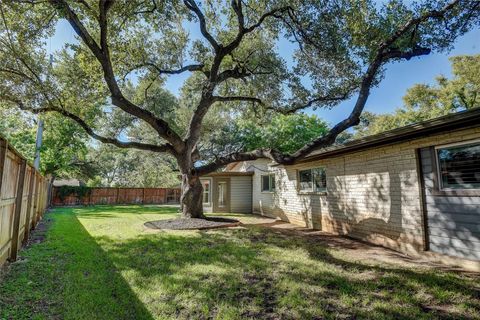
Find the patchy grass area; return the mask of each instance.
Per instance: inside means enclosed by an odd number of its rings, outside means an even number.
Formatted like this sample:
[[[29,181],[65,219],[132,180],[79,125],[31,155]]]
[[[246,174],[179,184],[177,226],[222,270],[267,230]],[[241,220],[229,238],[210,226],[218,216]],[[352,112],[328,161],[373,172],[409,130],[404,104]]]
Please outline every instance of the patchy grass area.
[[[0,282],[0,319],[255,319],[349,319],[353,318],[386,319],[480,318],[480,285],[478,276],[421,268],[404,267],[394,264],[373,264],[366,261],[354,261],[338,248],[330,248],[310,237],[291,236],[280,231],[256,227],[202,231],[154,231],[143,228],[143,222],[175,217],[177,209],[165,207],[120,206],[116,207],[100,206],[74,209],[57,209],[45,217],[51,223],[44,241],[30,246],[21,252],[22,259],[6,268]]]

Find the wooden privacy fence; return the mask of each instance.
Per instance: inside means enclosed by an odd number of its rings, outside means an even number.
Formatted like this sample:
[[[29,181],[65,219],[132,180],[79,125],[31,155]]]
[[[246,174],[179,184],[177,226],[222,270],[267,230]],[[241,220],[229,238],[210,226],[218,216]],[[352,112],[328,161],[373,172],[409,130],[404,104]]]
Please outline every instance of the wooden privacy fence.
[[[178,204],[180,197],[180,189],[174,188],[89,188],[84,191],[83,196],[73,193],[65,195],[62,191],[62,187],[54,187],[53,192],[52,205],[57,206],[93,205],[102,204],[114,205],[117,204]]]
[[[30,232],[37,224],[42,217],[47,207],[48,192],[49,188],[47,179],[41,175],[13,148],[9,146],[7,140],[0,136],[0,266],[8,259],[12,261],[16,261],[18,251],[27,240]]]

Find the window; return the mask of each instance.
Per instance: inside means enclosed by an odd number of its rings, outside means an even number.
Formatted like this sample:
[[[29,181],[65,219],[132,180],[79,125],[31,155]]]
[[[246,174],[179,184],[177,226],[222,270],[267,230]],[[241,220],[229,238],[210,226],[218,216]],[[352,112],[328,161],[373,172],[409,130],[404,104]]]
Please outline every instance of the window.
[[[261,187],[262,192],[274,192],[275,190],[275,176],[274,174],[271,174],[267,175],[262,175],[261,177],[262,189]]]
[[[301,170],[298,172],[299,186],[299,192],[326,192],[326,177],[325,168],[311,168],[313,169]]]
[[[211,184],[210,180],[202,180],[203,192],[203,203],[206,204],[210,204],[211,200],[211,191],[210,193],[211,188]]]
[[[218,206],[221,207],[225,207],[226,205],[225,192],[226,194],[226,186],[227,186],[226,182],[218,182]]]
[[[480,189],[480,142],[473,143],[470,143],[436,148],[436,152],[438,164],[438,170],[440,185],[440,189]]]

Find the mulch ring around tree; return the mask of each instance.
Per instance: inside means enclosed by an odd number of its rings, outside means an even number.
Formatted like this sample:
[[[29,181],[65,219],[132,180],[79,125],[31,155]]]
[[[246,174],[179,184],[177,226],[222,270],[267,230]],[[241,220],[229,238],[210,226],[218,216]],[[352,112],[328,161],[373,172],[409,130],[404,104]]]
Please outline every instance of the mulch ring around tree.
[[[152,229],[180,230],[199,230],[220,228],[224,228],[237,226],[241,224],[239,220],[217,217],[209,217],[204,219],[192,218],[183,218],[149,221],[143,224],[146,227]]]

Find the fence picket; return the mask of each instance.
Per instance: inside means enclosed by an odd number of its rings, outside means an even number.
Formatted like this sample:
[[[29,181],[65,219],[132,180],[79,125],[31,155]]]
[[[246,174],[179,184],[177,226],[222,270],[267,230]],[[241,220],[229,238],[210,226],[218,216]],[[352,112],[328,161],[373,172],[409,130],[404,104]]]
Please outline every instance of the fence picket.
[[[27,209],[25,223],[25,231],[23,241],[23,245],[24,243],[25,245],[28,240],[30,233],[31,228],[32,226],[31,224],[33,208],[33,196],[34,198],[36,176],[35,172],[36,171],[31,168],[30,173],[29,188],[27,204]]]
[[[23,198],[24,186],[27,166],[27,162],[25,159],[21,159],[20,170],[18,177],[18,181],[17,186],[15,203],[14,216],[12,235],[10,251],[10,255],[9,260],[14,261],[17,259],[18,251],[20,224],[21,215],[22,211]]]
[[[89,196],[81,198],[74,194],[61,197],[60,187],[53,187],[53,195],[51,204],[55,206],[95,205],[100,204],[107,204],[111,205],[120,204],[154,204],[179,203],[180,193],[180,189],[174,188],[91,188]],[[171,195],[171,197],[167,197],[167,193]]]
[[[46,195],[48,184],[47,180],[42,176],[27,162],[25,158],[9,145],[7,140],[0,136],[0,266],[7,260],[16,261],[21,244],[26,242],[28,238],[30,229],[33,228],[44,213],[48,205],[46,199]],[[37,204],[38,199],[42,199],[42,202]],[[43,188],[39,189],[41,183]]]

